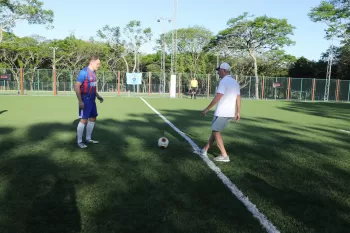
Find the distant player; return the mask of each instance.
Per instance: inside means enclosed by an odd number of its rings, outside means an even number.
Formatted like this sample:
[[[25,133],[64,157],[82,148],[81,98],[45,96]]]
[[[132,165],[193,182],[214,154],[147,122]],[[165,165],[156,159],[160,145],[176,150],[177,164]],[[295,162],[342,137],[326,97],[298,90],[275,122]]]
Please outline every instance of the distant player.
[[[75,91],[78,99],[79,107],[79,115],[80,121],[77,127],[77,143],[80,148],[87,148],[86,144],[82,142],[82,138],[85,126],[86,126],[86,143],[98,143],[100,142],[91,139],[93,129],[96,121],[96,117],[98,116],[96,103],[94,99],[98,98],[102,104],[103,98],[97,93],[96,86],[97,86],[96,73],[100,65],[100,60],[98,56],[95,55],[90,58],[89,65],[81,70],[76,81],[75,86]]]
[[[196,95],[198,90],[198,82],[196,78],[193,78],[191,81],[191,88],[190,86],[191,92],[191,100],[192,98],[196,99]]]
[[[213,159],[216,161],[223,162],[229,162],[230,160],[228,155],[225,149],[224,144],[221,133],[233,118],[237,122],[240,118],[240,111],[241,107],[240,92],[240,87],[236,80],[230,75],[231,68],[228,63],[223,63],[216,69],[221,79],[215,97],[209,105],[202,111],[202,115],[206,115],[209,110],[216,104],[216,108],[212,122],[211,128],[212,132],[208,141],[208,142],[201,151],[202,155],[206,156],[208,150],[213,144],[215,142],[220,150],[221,154]]]

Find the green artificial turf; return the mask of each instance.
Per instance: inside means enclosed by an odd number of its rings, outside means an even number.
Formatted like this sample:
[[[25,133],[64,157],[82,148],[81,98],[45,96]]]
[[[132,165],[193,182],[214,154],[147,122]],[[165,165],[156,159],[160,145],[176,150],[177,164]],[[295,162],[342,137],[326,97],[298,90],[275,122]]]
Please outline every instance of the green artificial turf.
[[[98,105],[99,116],[92,137],[101,144],[91,145],[85,149],[79,149],[75,142],[78,110],[76,97],[0,96],[0,232],[6,233],[37,232],[92,232],[96,233],[127,232],[266,232],[242,203],[238,201],[184,140],[138,98],[105,98],[105,102]],[[157,147],[157,141],[164,133],[170,140],[169,148],[161,149]],[[201,127],[205,131],[208,125],[204,123]],[[158,101],[168,103],[168,99],[160,99]],[[178,112],[181,108],[172,110]]]

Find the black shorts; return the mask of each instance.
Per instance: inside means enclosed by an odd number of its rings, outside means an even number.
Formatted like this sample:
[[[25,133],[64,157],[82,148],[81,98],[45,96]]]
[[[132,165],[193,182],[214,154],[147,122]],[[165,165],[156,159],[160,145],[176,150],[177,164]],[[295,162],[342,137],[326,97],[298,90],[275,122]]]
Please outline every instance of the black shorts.
[[[195,88],[191,88],[191,93],[193,93],[193,92],[197,93],[198,89],[197,87],[193,87]]]

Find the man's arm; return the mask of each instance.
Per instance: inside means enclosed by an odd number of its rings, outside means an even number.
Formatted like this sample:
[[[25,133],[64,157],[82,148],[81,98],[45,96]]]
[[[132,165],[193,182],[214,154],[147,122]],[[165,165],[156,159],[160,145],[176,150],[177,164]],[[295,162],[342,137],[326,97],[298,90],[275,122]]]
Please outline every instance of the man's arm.
[[[215,105],[216,105],[223,96],[225,93],[225,87],[223,83],[222,84],[222,80],[219,84],[216,94],[216,95],[209,105],[202,111],[202,115],[204,115],[205,116],[208,111]]]
[[[204,109],[202,113],[202,115],[206,115],[206,114],[212,107],[216,105],[223,96],[225,94],[219,93],[217,93],[215,97],[207,107],[207,108]]]
[[[80,92],[80,88],[82,84],[80,81],[76,81],[75,83],[75,87],[74,85],[75,89],[76,95],[78,99],[79,103],[82,102],[81,94]]]
[[[236,91],[237,96],[236,99],[236,113],[234,119],[237,121],[241,120],[240,119],[241,102],[240,93],[240,87],[238,83],[237,82]]]
[[[100,102],[101,103],[104,101],[103,96],[102,98],[96,90],[96,96],[97,98]]]
[[[101,97],[97,91],[96,92],[96,97],[99,98]]]
[[[85,79],[87,74],[85,73],[87,72],[81,71],[80,71],[78,75],[77,79],[74,86],[77,98],[78,98],[79,104],[81,104],[83,102],[81,96],[81,86],[83,83]]]
[[[236,110],[235,119],[237,122],[240,118],[241,102],[241,100],[240,95],[237,95],[236,102]]]

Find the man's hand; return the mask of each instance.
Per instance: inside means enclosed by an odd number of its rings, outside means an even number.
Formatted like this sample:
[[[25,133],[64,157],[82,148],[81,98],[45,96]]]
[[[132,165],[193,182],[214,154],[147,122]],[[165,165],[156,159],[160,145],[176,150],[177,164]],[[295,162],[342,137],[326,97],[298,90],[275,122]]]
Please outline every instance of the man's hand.
[[[240,119],[240,113],[236,113],[234,119],[237,123]]]
[[[207,107],[206,109],[205,109],[200,113],[204,116],[206,116],[206,115],[209,110]]]
[[[83,101],[79,101],[79,107],[80,109],[84,109],[84,102]]]
[[[100,102],[101,103],[105,100],[99,95],[96,96]]]

